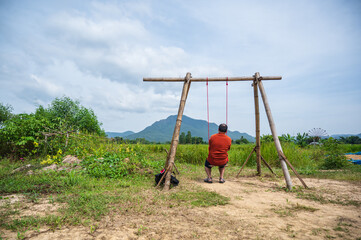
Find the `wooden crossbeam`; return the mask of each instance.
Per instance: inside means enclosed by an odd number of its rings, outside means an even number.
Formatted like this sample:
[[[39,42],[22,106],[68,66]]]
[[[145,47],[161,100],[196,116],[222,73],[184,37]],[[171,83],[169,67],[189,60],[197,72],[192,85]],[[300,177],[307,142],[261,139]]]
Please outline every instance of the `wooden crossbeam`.
[[[210,82],[229,81],[254,81],[255,77],[251,76],[253,77],[234,77],[210,78],[191,78],[190,81],[193,82]],[[143,81],[146,82],[184,82],[185,80],[185,78],[143,78]],[[261,76],[260,75],[259,80],[280,80],[283,78],[280,76]]]

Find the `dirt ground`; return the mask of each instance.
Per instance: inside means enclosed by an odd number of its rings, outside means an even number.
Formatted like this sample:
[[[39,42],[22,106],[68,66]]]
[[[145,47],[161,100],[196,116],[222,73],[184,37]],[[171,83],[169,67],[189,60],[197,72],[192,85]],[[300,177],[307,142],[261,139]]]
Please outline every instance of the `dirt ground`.
[[[229,179],[223,184],[216,182],[211,184],[203,183],[201,179],[191,180],[180,178],[183,187],[198,185],[208,190],[213,191],[230,198],[229,204],[223,206],[207,207],[173,207],[165,206],[161,209],[156,209],[157,212],[148,214],[143,213],[123,215],[111,214],[105,217],[98,224],[91,226],[74,226],[53,230],[45,227],[25,233],[25,239],[97,239],[101,240],[114,239],[247,239],[361,239],[361,205],[361,184],[321,179],[304,179],[310,188],[309,190],[299,190],[295,192],[288,192],[281,188],[285,185],[282,181],[250,177],[245,177]],[[16,239],[17,234],[6,230],[2,230],[4,239]],[[44,207],[42,211],[53,211],[50,205]],[[304,197],[308,196],[309,200],[296,197],[302,192]],[[295,185],[299,184],[298,179],[292,179]],[[34,207],[29,205],[28,212]],[[36,204],[39,209],[42,202]],[[177,191],[176,187],[170,191]]]
[[[361,155],[345,155],[347,159],[360,160],[361,160]]]

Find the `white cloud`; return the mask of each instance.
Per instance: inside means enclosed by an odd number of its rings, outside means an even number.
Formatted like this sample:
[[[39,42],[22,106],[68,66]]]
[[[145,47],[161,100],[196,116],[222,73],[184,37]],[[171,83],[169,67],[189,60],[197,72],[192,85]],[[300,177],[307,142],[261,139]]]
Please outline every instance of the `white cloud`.
[[[128,129],[141,128],[171,114],[176,114],[181,90],[181,83],[141,83],[142,77],[184,77],[187,71],[195,77],[246,76],[258,71],[263,75],[281,75],[285,78],[280,82],[267,84],[266,88],[281,134],[283,125],[287,129],[326,121],[321,115],[314,121],[311,116],[320,109],[325,112],[323,116],[331,116],[333,112],[344,113],[345,105],[355,109],[352,118],[347,118],[347,126],[355,125],[360,116],[360,105],[355,103],[360,99],[360,83],[354,76],[358,76],[361,51],[361,31],[358,10],[360,5],[355,0],[347,3],[336,1],[282,1],[197,1],[189,2],[175,1],[169,2],[147,1],[94,1],[88,4],[76,1],[54,2],[9,3],[13,8],[0,9],[1,32],[0,49],[0,83],[0,101],[11,103],[15,101],[20,112],[29,110],[30,101],[42,105],[64,95],[79,99],[86,107],[92,107],[104,122],[104,127],[116,130],[118,123],[115,118],[127,123]],[[232,129],[253,132],[253,120],[251,116],[253,109],[252,88],[242,83],[233,85],[229,92],[234,94],[230,100],[230,118],[235,119]],[[193,83],[185,113],[204,119],[205,85]],[[224,85],[215,85],[212,94],[212,115],[216,122],[224,120]],[[340,129],[340,117],[334,117],[328,125]],[[328,104],[330,98],[337,99],[337,104]],[[238,115],[250,122],[238,121]],[[318,104],[311,104],[308,98],[312,98]],[[302,122],[304,115],[309,119]]]
[[[41,76],[30,75],[35,84],[31,84],[33,89],[44,92],[53,98],[65,95],[79,100],[86,105],[97,109],[104,114],[108,111],[139,112],[154,111],[164,111],[175,110],[177,97],[173,94],[169,92],[159,93],[155,93],[153,88],[143,89],[137,87],[126,83],[121,83],[80,71],[74,62],[56,62],[52,65],[45,68]],[[173,101],[175,104],[168,104]]]

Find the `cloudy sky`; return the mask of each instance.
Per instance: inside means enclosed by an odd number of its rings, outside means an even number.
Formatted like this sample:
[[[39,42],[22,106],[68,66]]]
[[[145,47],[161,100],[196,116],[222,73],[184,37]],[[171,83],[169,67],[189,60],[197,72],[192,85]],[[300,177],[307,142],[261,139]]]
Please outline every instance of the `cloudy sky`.
[[[142,81],[142,77],[183,77],[190,71],[193,77],[221,77],[252,76],[256,71],[265,76],[282,75],[282,81],[264,81],[265,87],[279,135],[286,133],[294,134],[318,127],[325,129],[329,134],[346,133],[361,134],[361,1],[321,0],[288,1],[284,0],[265,1],[217,1],[213,0],[195,1],[180,0],[96,1],[0,0],[0,102],[12,105],[15,113],[31,113],[40,105],[46,106],[57,97],[67,96],[80,101],[83,106],[93,109],[107,131],[139,131],[156,121],[177,113],[181,91],[183,83],[151,83]],[[250,82],[230,82],[229,87],[229,110],[228,122],[231,129],[255,135],[253,91]],[[195,119],[207,119],[205,83],[192,83],[184,114]],[[225,121],[225,83],[209,83],[210,107],[210,121],[218,124]],[[264,109],[261,104],[261,135],[270,133]]]

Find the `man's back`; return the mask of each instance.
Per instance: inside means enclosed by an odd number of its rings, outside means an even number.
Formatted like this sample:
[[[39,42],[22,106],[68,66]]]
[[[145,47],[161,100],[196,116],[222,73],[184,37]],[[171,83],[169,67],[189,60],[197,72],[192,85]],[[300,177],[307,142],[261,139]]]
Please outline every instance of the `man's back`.
[[[208,162],[212,165],[218,166],[225,165],[228,161],[228,153],[227,153],[230,148],[232,140],[224,133],[218,133],[213,135],[212,135],[210,139],[209,140],[209,149]]]

